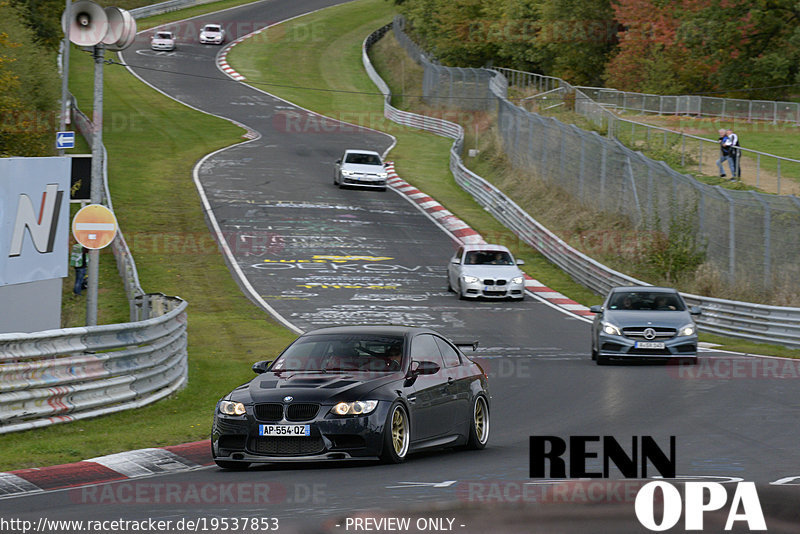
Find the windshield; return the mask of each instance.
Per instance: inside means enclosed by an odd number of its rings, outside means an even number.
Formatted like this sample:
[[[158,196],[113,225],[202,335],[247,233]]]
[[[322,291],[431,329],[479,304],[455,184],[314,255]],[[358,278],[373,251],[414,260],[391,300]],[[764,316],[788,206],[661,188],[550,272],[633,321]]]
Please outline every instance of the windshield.
[[[381,165],[381,161],[379,157],[373,154],[359,153],[349,153],[344,161],[347,163],[369,165]]]
[[[156,39],[173,39],[173,37],[171,33],[167,32],[158,32],[155,36]]]
[[[402,369],[403,338],[399,336],[380,335],[330,334],[322,334],[301,337],[297,340],[282,353],[271,367],[271,371],[316,371],[325,372],[348,371],[391,372]]]
[[[609,303],[609,309],[614,310],[645,310],[668,311],[685,311],[685,306],[677,293],[637,291],[638,292],[623,292],[615,293]]]
[[[203,31],[208,32],[220,32],[221,30],[222,29],[218,26],[212,26],[208,25],[203,28]]]
[[[502,251],[471,251],[466,253],[465,262],[463,263],[470,265],[514,265],[513,260],[509,253]]]

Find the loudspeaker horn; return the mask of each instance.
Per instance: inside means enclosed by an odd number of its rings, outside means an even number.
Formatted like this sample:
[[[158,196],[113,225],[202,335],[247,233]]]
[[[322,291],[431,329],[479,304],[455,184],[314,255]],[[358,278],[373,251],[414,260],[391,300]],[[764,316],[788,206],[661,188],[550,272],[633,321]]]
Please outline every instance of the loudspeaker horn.
[[[70,16],[68,21],[66,17],[66,9],[62,17],[62,27],[66,33],[68,26],[69,30],[70,41],[79,46],[94,46],[102,42],[108,30],[108,20],[105,12],[102,7],[93,2],[86,0],[81,0],[71,5],[69,10]]]
[[[108,50],[116,51],[125,49],[132,44],[136,34],[136,22],[132,15],[126,10],[114,7],[106,7],[105,11],[109,21],[109,30],[103,42]]]

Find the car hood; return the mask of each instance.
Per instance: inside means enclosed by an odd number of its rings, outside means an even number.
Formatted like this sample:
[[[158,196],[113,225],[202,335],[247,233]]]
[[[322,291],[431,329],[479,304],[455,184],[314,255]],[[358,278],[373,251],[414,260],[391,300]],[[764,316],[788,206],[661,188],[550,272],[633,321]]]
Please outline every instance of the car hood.
[[[201,31],[201,36],[210,37],[218,37],[218,36],[222,35],[222,31]]]
[[[363,400],[365,395],[380,387],[404,379],[403,373],[333,372],[322,373],[285,371],[272,373],[268,371],[232,392],[231,399],[240,402],[282,402],[286,396],[293,396],[293,402],[315,402],[319,403],[358,400]],[[379,396],[375,400],[383,400]]]
[[[523,275],[522,271],[515,265],[462,265],[461,270],[463,274],[483,278],[508,278],[508,279]]]
[[[174,42],[174,39],[160,38],[155,38],[151,41],[155,44],[170,44]]]
[[[606,310],[604,313],[604,320],[612,323],[621,328],[634,327],[645,327],[649,326],[658,327],[673,328],[677,329],[690,323],[693,322],[688,311],[661,311],[639,310]]]
[[[342,170],[352,171],[353,172],[365,174],[372,174],[385,173],[386,169],[381,165],[370,165],[358,164],[346,163],[341,165]]]

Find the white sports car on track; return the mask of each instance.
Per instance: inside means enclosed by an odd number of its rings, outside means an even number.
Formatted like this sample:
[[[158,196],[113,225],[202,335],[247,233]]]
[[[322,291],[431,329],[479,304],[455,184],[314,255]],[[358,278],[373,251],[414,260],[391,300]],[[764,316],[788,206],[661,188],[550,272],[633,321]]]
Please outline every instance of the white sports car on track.
[[[176,39],[174,33],[170,31],[156,31],[151,38],[151,49],[159,51],[173,51],[176,47]]]
[[[346,150],[342,158],[336,161],[334,171],[334,184],[340,187],[349,186],[357,186],[385,190],[388,174],[379,154],[373,151],[365,150]]]
[[[223,44],[225,41],[225,31],[220,24],[206,24],[202,29],[200,33],[199,40],[201,44]]]
[[[485,297],[493,299],[504,298],[510,298],[520,300],[524,299],[525,285],[524,273],[517,266],[523,264],[523,260],[515,260],[510,251],[504,246],[492,244],[482,244],[478,245],[463,245],[458,249],[448,265],[448,290],[456,292],[461,299]]]

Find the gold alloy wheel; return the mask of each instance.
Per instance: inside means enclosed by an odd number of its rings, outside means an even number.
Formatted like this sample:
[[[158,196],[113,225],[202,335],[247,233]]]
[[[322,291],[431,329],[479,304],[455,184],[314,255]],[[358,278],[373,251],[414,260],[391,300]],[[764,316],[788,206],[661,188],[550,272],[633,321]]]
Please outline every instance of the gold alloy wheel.
[[[488,438],[489,428],[489,424],[488,409],[486,405],[486,402],[483,397],[478,397],[475,402],[474,417],[474,424],[476,437],[481,444],[485,444]]]
[[[392,415],[392,423],[391,432],[394,451],[398,457],[403,458],[407,452],[409,436],[408,433],[408,422],[404,410],[399,406],[397,406]]]

